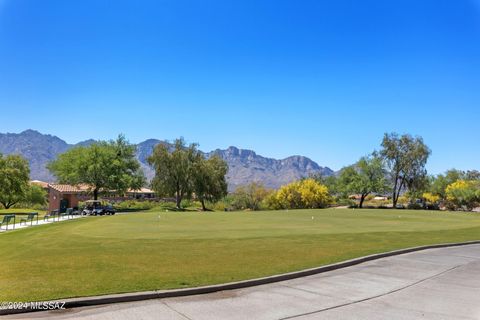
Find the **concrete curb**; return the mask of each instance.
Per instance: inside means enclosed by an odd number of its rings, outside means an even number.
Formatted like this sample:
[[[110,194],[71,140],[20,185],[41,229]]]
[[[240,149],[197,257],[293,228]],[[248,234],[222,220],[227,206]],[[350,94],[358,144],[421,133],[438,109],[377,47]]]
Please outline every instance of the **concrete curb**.
[[[94,306],[118,303],[139,301],[196,295],[206,294],[230,290],[239,289],[274,283],[319,274],[340,269],[383,258],[415,252],[433,249],[463,246],[469,245],[480,244],[480,240],[474,241],[458,243],[450,243],[409,248],[371,255],[329,265],[279,275],[218,285],[174,290],[164,290],[132,293],[118,294],[68,299],[54,301],[68,309],[89,306]],[[19,310],[14,310],[6,309],[0,310],[0,316],[5,315],[35,312],[44,310],[35,310],[28,308]]]

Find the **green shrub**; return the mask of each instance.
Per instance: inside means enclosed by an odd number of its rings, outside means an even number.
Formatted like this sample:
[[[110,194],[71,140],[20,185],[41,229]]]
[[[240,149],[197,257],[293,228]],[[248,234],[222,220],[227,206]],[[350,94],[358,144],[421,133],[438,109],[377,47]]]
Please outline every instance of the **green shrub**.
[[[114,208],[118,211],[136,211],[149,210],[157,206],[158,204],[148,201],[142,201],[129,200],[120,202],[114,204]]]
[[[407,208],[411,210],[420,210],[424,209],[423,205],[419,203],[412,203],[408,204]]]
[[[351,199],[341,198],[342,199],[337,199],[335,202],[336,205],[341,206],[355,207],[358,206],[356,201]]]
[[[188,199],[185,199],[181,201],[181,208],[189,209],[196,208],[201,208],[201,203],[198,201],[196,201]]]
[[[251,210],[255,211],[258,210],[267,209],[266,205],[266,201],[269,197],[271,195],[272,191],[268,189],[260,183],[254,182],[245,186],[240,186],[236,189],[235,193],[231,195],[231,200],[230,207],[235,210]]]
[[[224,197],[224,198],[217,202],[213,203],[209,202],[207,203],[207,207],[210,208],[215,211],[232,211],[236,210],[234,207],[235,200],[235,196],[233,195],[228,195]]]

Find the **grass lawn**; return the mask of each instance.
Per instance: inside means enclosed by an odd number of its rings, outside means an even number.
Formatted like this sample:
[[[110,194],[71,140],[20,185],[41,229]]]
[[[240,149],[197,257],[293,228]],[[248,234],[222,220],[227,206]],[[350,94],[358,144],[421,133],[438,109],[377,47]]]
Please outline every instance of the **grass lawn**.
[[[0,288],[0,301],[19,301],[42,300],[125,292],[188,287],[229,282],[265,276],[314,267],[374,253],[421,245],[480,239],[480,214],[397,210],[370,210],[326,209],[270,212],[204,213],[168,213],[155,211],[108,217],[95,217],[47,225],[0,234],[1,269]]]

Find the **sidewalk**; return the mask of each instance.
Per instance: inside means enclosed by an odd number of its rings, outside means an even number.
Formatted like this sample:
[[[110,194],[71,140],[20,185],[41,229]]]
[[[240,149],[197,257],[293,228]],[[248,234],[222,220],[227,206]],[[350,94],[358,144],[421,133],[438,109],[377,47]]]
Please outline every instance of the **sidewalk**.
[[[5,316],[5,319],[122,320],[138,319],[207,320],[244,320],[255,319],[276,320],[280,319],[323,320],[355,319],[360,320],[451,319],[480,320],[480,308],[478,292],[480,292],[480,245],[476,244],[456,247],[433,249],[384,258],[316,275],[264,285],[206,294],[103,305],[95,305],[72,309]]]
[[[86,217],[87,216],[76,215],[74,216],[69,217],[71,218],[65,217],[60,218],[56,217],[55,219],[53,218],[48,219],[48,221],[43,219],[43,217],[39,217],[38,219],[38,223],[37,225],[37,220],[35,218],[32,225],[30,221],[26,224],[24,224],[20,225],[20,219],[24,217],[22,216],[17,216],[16,219],[16,223],[14,224],[10,224],[8,227],[8,232],[21,229],[38,226],[48,224],[64,221],[78,219]],[[0,232],[1,233],[7,232],[6,227],[7,226],[2,226],[2,228]]]

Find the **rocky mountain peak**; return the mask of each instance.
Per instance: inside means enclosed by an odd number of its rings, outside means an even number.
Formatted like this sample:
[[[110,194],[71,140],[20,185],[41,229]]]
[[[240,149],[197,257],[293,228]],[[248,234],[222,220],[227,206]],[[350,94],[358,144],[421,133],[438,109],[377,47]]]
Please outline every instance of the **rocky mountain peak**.
[[[324,175],[330,175],[334,173],[329,167],[322,167],[307,157],[301,156],[293,156],[280,160],[264,157],[251,150],[243,149],[232,146],[224,150],[219,149],[205,154],[207,157],[216,154],[223,158],[227,163],[229,167],[227,178],[231,192],[238,186],[254,182],[260,182],[270,188],[277,188],[282,185],[308,176],[314,173],[320,173]],[[31,178],[49,182],[55,181],[55,179],[46,168],[47,164],[56,158],[60,154],[75,146],[87,146],[97,141],[91,139],[72,145],[55,136],[44,134],[34,130],[27,130],[18,134],[12,133],[0,134],[0,153],[7,154],[20,154],[29,160],[31,168]],[[148,179],[152,178],[154,174],[153,170],[148,164],[147,160],[156,145],[162,143],[171,146],[168,142],[156,139],[149,139],[137,144],[137,156]]]

